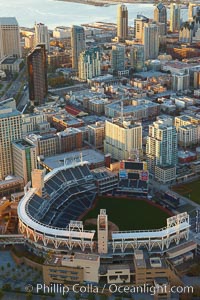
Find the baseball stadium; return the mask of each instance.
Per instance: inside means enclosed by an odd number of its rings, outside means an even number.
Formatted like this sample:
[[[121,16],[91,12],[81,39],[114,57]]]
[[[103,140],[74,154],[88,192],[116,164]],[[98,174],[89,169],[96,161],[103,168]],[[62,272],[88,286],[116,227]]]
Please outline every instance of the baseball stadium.
[[[185,213],[169,217],[166,212],[160,211],[158,207],[154,207],[143,200],[135,200],[127,199],[121,196],[116,198],[102,197],[97,201],[100,189],[99,188],[100,183],[105,180],[103,187],[105,190],[105,182],[110,186],[115,187],[116,183],[116,177],[108,177],[104,171],[101,176],[101,181],[97,181],[96,174],[90,169],[87,161],[82,161],[78,162],[73,162],[54,169],[45,175],[43,170],[33,170],[32,185],[27,185],[25,189],[25,194],[18,206],[19,231],[24,237],[27,244],[41,252],[53,251],[56,253],[63,251],[88,251],[102,253],[113,252],[119,252],[123,253],[145,247],[149,252],[153,249],[159,252],[165,251],[172,245],[177,245],[183,240],[188,240],[189,236],[189,215]],[[94,230],[85,230],[82,219],[90,218],[91,211],[95,214],[99,213],[97,220],[97,237]],[[130,227],[134,222],[134,217],[139,215],[140,210],[141,223],[138,218],[136,224],[144,223],[144,228]],[[137,196],[139,192],[143,195],[146,184],[142,183],[140,187],[139,178],[137,175]],[[127,182],[125,176],[121,171],[123,178],[123,185],[130,191],[130,183],[132,179],[127,176]],[[112,228],[108,236],[109,226],[108,217],[119,226]],[[155,220],[158,219],[161,215],[161,220],[157,224],[156,229],[150,229],[151,225],[156,226]],[[149,215],[154,223],[144,221],[145,216]],[[129,223],[123,224],[123,219],[129,219]],[[122,207],[127,207],[127,211],[123,210]],[[121,224],[118,220],[122,220]]]

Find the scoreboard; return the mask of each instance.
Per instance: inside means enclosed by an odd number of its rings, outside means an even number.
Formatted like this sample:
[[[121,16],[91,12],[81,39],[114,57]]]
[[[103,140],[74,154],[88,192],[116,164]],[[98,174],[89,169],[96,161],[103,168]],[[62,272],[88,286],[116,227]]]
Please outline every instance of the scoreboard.
[[[147,168],[147,163],[145,162],[127,161],[121,161],[120,163],[119,178],[122,179],[130,179],[137,180],[148,181],[149,177],[149,174]]]

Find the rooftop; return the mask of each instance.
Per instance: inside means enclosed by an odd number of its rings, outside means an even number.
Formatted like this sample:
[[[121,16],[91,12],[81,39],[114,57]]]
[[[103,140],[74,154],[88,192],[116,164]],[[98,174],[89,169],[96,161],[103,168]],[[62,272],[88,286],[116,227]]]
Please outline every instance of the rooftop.
[[[99,260],[99,255],[93,254],[88,254],[75,252],[74,255],[69,255],[63,256],[62,260],[62,264],[66,261],[78,260],[82,260],[97,261]]]
[[[14,64],[17,60],[17,58],[13,57],[9,57],[5,58],[5,59],[1,61],[1,64]]]
[[[108,265],[107,271],[108,270],[121,270],[119,271],[123,270],[127,270],[125,269],[130,270],[130,266],[128,265],[122,264],[124,265],[121,264],[119,265]]]
[[[1,25],[5,26],[7,25],[18,26],[18,23],[15,17],[0,17],[0,27]]]
[[[82,158],[84,161],[88,161],[90,163],[100,163],[104,161],[104,155],[94,150],[90,149],[85,149],[87,150],[78,151],[74,151],[57,155],[45,158],[44,160],[44,164],[48,166],[48,168],[52,169],[57,168],[63,165],[65,160],[69,160],[73,161],[75,159],[79,159],[80,161],[80,155],[82,152]]]
[[[18,110],[12,109],[5,107],[0,107],[0,119],[3,118],[8,118],[16,116],[19,116],[21,114]]]
[[[132,123],[132,122],[131,118],[130,120],[126,118],[125,117],[123,121],[119,118],[117,119],[113,119],[112,121],[108,120],[105,122],[110,123],[111,123],[116,125],[125,129],[129,129],[134,128],[141,127],[141,124],[137,123]]]
[[[30,148],[34,148],[34,146],[27,141],[25,140],[19,140],[12,143],[22,149]]]

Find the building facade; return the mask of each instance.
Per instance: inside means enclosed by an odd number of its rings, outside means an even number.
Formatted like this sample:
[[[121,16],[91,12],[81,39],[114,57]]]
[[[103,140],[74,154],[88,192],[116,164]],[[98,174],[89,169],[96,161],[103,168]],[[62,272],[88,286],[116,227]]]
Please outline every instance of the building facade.
[[[165,28],[164,32],[165,36],[167,32],[167,10],[165,6],[162,2],[161,2],[157,4],[154,10],[154,20],[157,22],[165,24]]]
[[[105,135],[105,123],[103,122],[97,122],[94,124],[88,125],[88,142],[92,145],[96,147],[94,148],[103,148],[103,146]]]
[[[0,59],[1,59],[8,56],[12,56],[18,58],[20,58],[22,53],[21,52],[20,37],[19,26],[17,21],[16,18],[12,17],[1,17],[0,20]]]
[[[24,183],[27,184],[31,179],[31,171],[37,168],[37,158],[36,147],[30,143],[24,140],[19,140],[12,143],[13,164],[14,168],[14,174],[23,178],[24,179]]]
[[[157,24],[151,23],[145,23],[144,26],[143,36],[144,54],[145,60],[150,59],[154,59],[158,57],[159,51],[159,27]]]
[[[123,121],[119,119],[115,119],[117,120],[110,121],[106,120],[105,125],[105,134],[104,149],[104,153],[110,153],[113,159],[119,160],[128,159],[132,154],[133,149],[134,150],[138,150],[138,151],[141,155],[142,149],[142,126],[138,124],[135,124],[130,121]]]
[[[112,46],[111,57],[111,68],[114,74],[120,71],[124,71],[125,67],[125,47],[120,45],[114,45]]]
[[[142,45],[136,44],[131,47],[130,55],[130,59],[131,67],[133,67],[135,71],[142,71],[144,67],[144,45]]]
[[[13,161],[12,150],[12,146],[11,142],[22,138],[22,120],[21,113],[14,109],[7,107],[1,107],[0,105],[0,180],[2,180],[8,175],[14,174],[13,173]]]
[[[189,89],[190,79],[190,75],[188,73],[184,74],[185,73],[180,73],[178,74],[172,74],[172,90],[175,91],[184,91]]]
[[[122,4],[118,6],[117,15],[117,36],[119,40],[124,41],[128,36],[128,12],[127,7],[123,4]]]
[[[175,3],[171,3],[170,6],[170,30],[171,32],[178,31],[180,28],[180,8],[179,3],[177,6]]]
[[[37,23],[39,24],[35,24],[35,29],[34,44],[36,48],[39,44],[44,44],[45,46],[45,48],[49,53],[50,49],[50,41],[49,36],[48,27],[46,26],[42,23]]]
[[[78,67],[79,72],[78,72],[80,81],[81,80],[86,81],[93,78],[101,75],[101,65],[100,67],[101,61],[100,56],[100,52],[99,48],[91,48],[80,53]]]
[[[166,120],[160,120],[155,122],[149,126],[149,134],[147,138],[146,153],[147,159],[148,169],[151,174],[155,174],[155,167],[157,166],[165,168],[175,167],[177,163],[177,134],[175,126],[172,125],[172,121],[170,118]]]
[[[65,131],[64,131],[57,133],[58,137],[59,137],[59,141],[60,153],[69,152],[69,151],[78,150],[82,148],[83,142],[83,134],[81,130],[77,128],[66,128]]]
[[[146,17],[142,15],[137,15],[137,17],[138,18],[134,19],[134,37],[138,40],[142,41],[143,37],[143,33],[144,25],[145,24],[149,22],[149,19]]]
[[[200,125],[199,125],[189,124],[191,125],[187,125],[178,127],[178,144],[182,147],[186,148],[187,147],[193,146],[198,144],[200,140]]]
[[[28,75],[29,85],[29,99],[31,100],[32,104],[36,106],[45,103],[45,98],[46,100],[48,90],[47,75],[47,69],[46,54],[45,45],[43,44],[39,45],[30,52],[27,58]]]
[[[78,71],[78,62],[80,53],[84,51],[86,47],[85,42],[85,32],[83,27],[79,26],[73,25],[71,31],[71,39],[72,57],[72,68]]]

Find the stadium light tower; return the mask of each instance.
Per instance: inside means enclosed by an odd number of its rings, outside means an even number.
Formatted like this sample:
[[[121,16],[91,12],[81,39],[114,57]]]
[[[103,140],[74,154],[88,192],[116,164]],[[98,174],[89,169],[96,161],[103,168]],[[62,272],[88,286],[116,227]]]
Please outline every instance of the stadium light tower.
[[[100,254],[104,253],[104,254],[108,253],[108,217],[105,209],[101,209],[100,212],[100,213],[98,216],[97,228],[98,230],[98,253]]]

